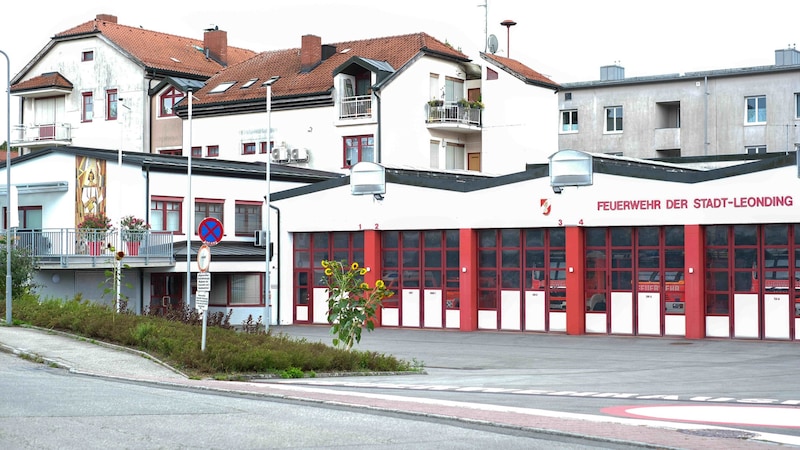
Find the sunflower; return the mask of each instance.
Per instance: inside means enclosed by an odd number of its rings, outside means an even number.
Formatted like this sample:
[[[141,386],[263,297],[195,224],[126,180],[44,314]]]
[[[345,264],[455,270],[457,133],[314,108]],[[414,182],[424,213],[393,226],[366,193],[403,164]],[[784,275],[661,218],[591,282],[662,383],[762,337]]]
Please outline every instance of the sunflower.
[[[365,268],[361,268],[359,273],[363,276],[364,275],[366,275],[367,271],[367,269]]]
[[[332,276],[333,274],[333,272],[331,268],[326,268],[324,272],[326,276]]]
[[[357,262],[353,262],[351,266],[351,270],[358,270],[359,266]]]
[[[369,285],[365,282],[363,282],[359,285],[360,289],[366,290],[369,289]]]
[[[321,264],[323,268],[328,268],[329,266],[329,262],[327,260],[323,260],[322,259]]]
[[[385,284],[383,280],[378,279],[375,283],[375,286],[380,289],[384,288],[385,286]]]

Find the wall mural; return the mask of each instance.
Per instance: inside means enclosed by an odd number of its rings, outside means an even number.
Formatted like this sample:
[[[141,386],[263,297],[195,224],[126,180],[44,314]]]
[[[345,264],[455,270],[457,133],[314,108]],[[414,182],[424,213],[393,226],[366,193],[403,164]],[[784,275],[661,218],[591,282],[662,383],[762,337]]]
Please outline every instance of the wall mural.
[[[105,193],[106,185],[106,161],[84,156],[76,156],[76,204],[75,225],[76,227],[83,221],[85,216],[91,214],[106,214],[106,197]]]

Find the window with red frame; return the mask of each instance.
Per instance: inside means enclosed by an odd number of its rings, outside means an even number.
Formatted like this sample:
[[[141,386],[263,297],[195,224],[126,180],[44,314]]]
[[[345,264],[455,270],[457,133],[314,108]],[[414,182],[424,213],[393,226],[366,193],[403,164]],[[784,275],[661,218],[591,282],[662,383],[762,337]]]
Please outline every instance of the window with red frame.
[[[181,221],[182,217],[182,203],[183,199],[179,197],[163,197],[153,196],[151,200],[150,217],[150,221],[151,229],[155,231],[167,231],[180,234],[182,225]]]
[[[160,109],[159,116],[163,117],[168,116],[175,116],[174,109],[175,104],[179,101],[184,98],[185,94],[173,87],[160,96]]]
[[[165,150],[161,150],[160,149],[159,154],[180,156],[182,154],[182,150],[180,149],[167,149]]]
[[[83,92],[82,95],[82,105],[81,118],[82,122],[91,122],[93,118],[93,92]]]
[[[255,154],[256,152],[256,144],[254,143],[244,143],[242,149],[242,154],[249,155]]]
[[[364,161],[375,162],[374,139],[373,135],[364,135],[360,136],[351,136],[343,138],[343,144],[344,148],[343,155],[343,163],[345,168],[350,167],[359,162]]]
[[[111,89],[106,91],[106,102],[107,120],[116,120],[118,116],[118,95],[116,89]]]
[[[219,155],[219,146],[217,145],[211,145],[207,147],[207,156],[210,157],[218,157]]]
[[[260,153],[265,154],[263,153],[267,153],[267,142],[260,142]],[[269,145],[270,151],[269,149],[270,153],[274,147],[274,142],[270,142],[270,147]]]
[[[209,217],[215,218],[223,223],[224,200],[220,199],[211,199],[195,198],[195,214],[194,223],[199,225],[202,220]],[[195,234],[196,230],[194,230]]]
[[[235,235],[253,237],[254,231],[262,229],[262,202],[244,201],[236,201],[235,210]]]
[[[194,147],[192,147],[191,152],[191,156],[199,158],[202,157],[202,147],[198,146]]]

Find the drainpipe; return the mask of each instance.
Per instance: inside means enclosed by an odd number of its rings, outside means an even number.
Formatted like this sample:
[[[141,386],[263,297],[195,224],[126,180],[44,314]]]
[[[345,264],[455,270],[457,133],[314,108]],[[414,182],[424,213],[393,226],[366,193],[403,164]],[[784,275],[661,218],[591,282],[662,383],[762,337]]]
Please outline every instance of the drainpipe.
[[[708,156],[708,147],[709,143],[708,130],[708,98],[709,94],[708,89],[708,83],[707,76],[704,76],[704,112],[704,156]]]
[[[381,163],[382,159],[381,144],[381,97],[378,89],[373,85],[373,94],[375,95],[377,102],[376,115],[377,113],[377,138],[375,139],[376,145],[376,163]]]
[[[276,292],[277,301],[276,310],[277,324],[280,325],[281,299],[281,282],[280,284],[281,276],[280,251],[282,246],[280,245],[281,239],[281,218],[280,209],[271,204],[270,205],[270,209],[276,210],[277,216],[277,237],[276,242],[279,244],[275,255],[274,256],[278,262],[276,272],[277,278],[278,280]],[[268,241],[266,251],[269,252],[269,243]]]

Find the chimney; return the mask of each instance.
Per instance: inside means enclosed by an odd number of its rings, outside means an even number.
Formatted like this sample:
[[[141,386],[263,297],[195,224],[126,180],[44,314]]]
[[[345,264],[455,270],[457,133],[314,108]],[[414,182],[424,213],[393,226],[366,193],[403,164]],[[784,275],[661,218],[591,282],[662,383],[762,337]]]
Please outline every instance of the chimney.
[[[227,66],[227,32],[219,29],[215,26],[214,28],[206,29],[204,33],[204,50],[207,55],[224,66]]]
[[[115,24],[119,22],[117,16],[109,14],[97,14],[95,20],[97,21],[101,21]]]
[[[320,37],[313,35],[302,35],[301,58],[301,72],[308,72],[321,62],[322,58],[322,46]]]

